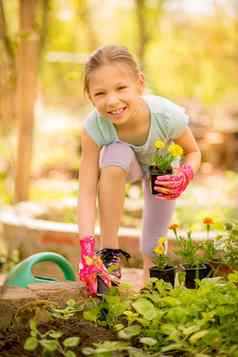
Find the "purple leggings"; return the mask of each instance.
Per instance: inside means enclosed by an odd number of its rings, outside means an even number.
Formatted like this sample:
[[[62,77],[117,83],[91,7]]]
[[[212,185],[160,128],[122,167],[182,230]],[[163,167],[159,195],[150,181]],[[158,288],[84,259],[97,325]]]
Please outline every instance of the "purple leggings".
[[[111,166],[118,166],[128,173],[127,179],[132,182],[143,180],[144,194],[143,226],[140,242],[141,251],[148,256],[153,256],[153,249],[155,246],[159,237],[167,234],[168,227],[175,209],[175,200],[166,201],[157,199],[151,194],[148,182],[136,158],[136,156],[133,150],[129,145],[119,142],[118,142],[102,147],[100,158],[100,168]]]

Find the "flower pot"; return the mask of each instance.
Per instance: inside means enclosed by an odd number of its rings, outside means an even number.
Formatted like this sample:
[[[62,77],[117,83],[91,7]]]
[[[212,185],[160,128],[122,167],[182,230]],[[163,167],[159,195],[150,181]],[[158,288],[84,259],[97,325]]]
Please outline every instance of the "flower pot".
[[[196,284],[195,279],[200,279],[200,280],[206,277],[208,277],[210,271],[210,267],[209,267],[205,264],[201,264],[196,266],[192,266],[185,264],[182,267],[185,272],[185,285],[187,288],[194,289],[196,288]]]
[[[161,269],[156,266],[154,266],[149,269],[149,273],[151,278],[156,278],[161,279],[167,282],[171,283],[171,284],[174,288],[175,278],[175,267],[168,265],[163,269]]]
[[[2,271],[6,262],[5,259],[0,257],[0,273]]]
[[[150,185],[151,193],[154,195],[158,194],[158,192],[154,190],[155,183],[157,176],[161,176],[166,175],[174,173],[173,172],[172,168],[169,168],[166,172],[162,173],[161,172],[159,168],[155,166],[151,165],[149,166],[150,180]]]

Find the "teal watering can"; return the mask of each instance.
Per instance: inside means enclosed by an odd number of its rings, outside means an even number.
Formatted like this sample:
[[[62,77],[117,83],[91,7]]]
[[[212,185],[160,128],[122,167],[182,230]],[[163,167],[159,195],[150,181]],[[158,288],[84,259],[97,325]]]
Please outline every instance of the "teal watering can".
[[[30,284],[41,283],[52,283],[57,281],[53,277],[37,276],[32,275],[32,269],[35,264],[42,262],[54,262],[60,267],[64,274],[64,279],[70,281],[75,281],[76,277],[72,266],[67,259],[66,259],[61,255],[51,252],[41,252],[30,256],[15,266],[10,272],[4,284],[4,285],[9,286],[19,286],[25,288]]]

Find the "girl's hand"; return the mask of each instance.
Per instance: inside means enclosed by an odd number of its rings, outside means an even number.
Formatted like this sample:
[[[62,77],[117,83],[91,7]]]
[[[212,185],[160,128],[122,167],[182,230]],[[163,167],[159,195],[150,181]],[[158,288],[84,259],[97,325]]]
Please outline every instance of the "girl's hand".
[[[192,169],[190,165],[182,165],[179,169],[178,173],[175,175],[170,175],[158,176],[155,182],[156,185],[154,189],[159,192],[157,196],[156,194],[156,198],[163,200],[173,200],[179,197],[186,188],[191,180],[193,179],[194,174]]]
[[[90,235],[84,237],[80,240],[81,256],[81,260],[79,266],[79,276],[81,281],[85,284],[89,294],[93,296],[97,295],[98,291],[98,281],[97,277],[100,276],[106,286],[109,287],[111,286],[111,279],[100,257],[96,256],[95,251],[95,238]]]

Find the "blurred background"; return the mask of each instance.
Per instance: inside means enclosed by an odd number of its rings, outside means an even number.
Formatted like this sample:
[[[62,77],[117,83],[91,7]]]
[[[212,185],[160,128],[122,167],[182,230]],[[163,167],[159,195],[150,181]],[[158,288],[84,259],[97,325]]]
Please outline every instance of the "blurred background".
[[[204,216],[212,216],[217,225],[238,218],[238,86],[238,0],[232,0],[90,0],[0,0],[0,208],[2,212],[10,205],[37,217],[60,222],[75,223],[75,210],[79,190],[78,173],[80,166],[80,131],[83,120],[92,107],[83,92],[83,66],[88,54],[99,46],[107,44],[119,44],[127,46],[137,58],[145,74],[148,92],[166,97],[185,107],[191,118],[190,124],[202,152],[202,166],[199,174],[178,202],[174,221],[197,228]],[[126,200],[122,226],[140,228],[143,203],[141,185],[127,185]]]

